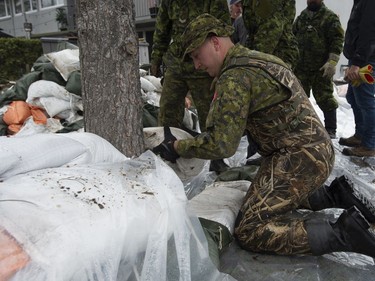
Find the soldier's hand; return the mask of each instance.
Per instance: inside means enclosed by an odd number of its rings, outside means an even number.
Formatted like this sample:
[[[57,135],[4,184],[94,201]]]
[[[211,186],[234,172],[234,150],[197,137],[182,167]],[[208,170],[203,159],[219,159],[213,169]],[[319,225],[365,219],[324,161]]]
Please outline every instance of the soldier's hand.
[[[161,73],[160,66],[161,66],[160,64],[156,64],[152,63],[150,69],[151,76],[152,75],[156,77],[161,77]]]
[[[169,127],[165,126],[164,129],[164,136],[165,138],[162,143],[152,149],[152,151],[156,154],[160,155],[163,159],[167,160],[173,163],[176,163],[176,160],[180,157],[177,153],[174,148],[174,143],[177,139],[173,135],[171,132]]]
[[[329,61],[327,61],[320,69],[320,71],[323,71],[323,75],[321,76],[331,79],[333,77],[336,71],[336,62],[331,60]]]

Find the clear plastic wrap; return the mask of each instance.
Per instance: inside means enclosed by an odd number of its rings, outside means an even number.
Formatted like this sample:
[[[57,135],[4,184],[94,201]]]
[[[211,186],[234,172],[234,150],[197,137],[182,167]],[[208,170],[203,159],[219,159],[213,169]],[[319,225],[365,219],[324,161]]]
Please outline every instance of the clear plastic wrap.
[[[182,183],[173,170],[152,153],[148,151],[139,158],[111,164],[79,165],[70,168],[62,167],[38,170],[9,178],[0,184],[0,225],[4,228],[18,241],[30,258],[30,262],[12,277],[11,281],[26,280],[151,280],[235,280],[228,275],[219,272],[212,263],[208,255],[206,240],[196,215],[188,213],[186,207],[187,201]]]

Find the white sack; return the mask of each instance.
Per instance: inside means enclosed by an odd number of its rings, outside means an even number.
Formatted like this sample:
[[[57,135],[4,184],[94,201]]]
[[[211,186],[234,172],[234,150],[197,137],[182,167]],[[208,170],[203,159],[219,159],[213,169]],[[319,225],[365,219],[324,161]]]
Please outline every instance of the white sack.
[[[161,78],[153,76],[154,75],[148,75],[144,76],[144,78],[151,82],[154,86],[155,87],[155,91],[160,92],[162,91]]]
[[[177,159],[176,163],[172,163],[168,161],[166,161],[169,166],[173,169],[183,182],[187,181],[202,172],[207,161],[202,159],[195,158],[189,159],[181,157]],[[164,139],[164,127],[149,127],[143,129],[145,144],[145,149],[151,149],[160,144]],[[193,138],[190,134],[183,130],[177,128],[171,127],[171,133],[178,139],[176,140]]]
[[[28,92],[26,102],[30,104],[44,108],[50,117],[56,116],[60,113],[69,110],[75,112],[78,110],[83,110],[82,98],[74,94],[70,93],[63,87],[54,82],[46,80],[38,80],[30,85]]]
[[[0,174],[0,179],[5,179],[15,175],[45,168],[59,167],[64,165],[87,164],[95,163],[123,161],[127,158],[122,154],[107,141],[96,135],[90,133],[78,132],[64,134],[37,134],[13,137],[0,137],[0,148],[5,149],[20,159],[17,163],[17,166],[13,166],[12,161],[7,161],[10,155],[4,154],[0,154],[0,164],[1,168],[4,172]]]
[[[45,55],[51,62],[66,82],[68,80],[69,76],[73,71],[80,70],[79,51],[79,49],[64,49],[64,50],[56,52],[49,53]]]
[[[145,92],[154,92],[156,89],[156,87],[148,80],[143,77],[140,77],[141,87]]]
[[[199,217],[218,222],[226,226],[233,235],[234,229],[234,224],[238,213],[242,204],[247,191],[251,183],[251,182],[244,180],[239,181],[223,182],[214,182],[188,202],[189,208]]]
[[[99,163],[112,163],[124,161],[128,158],[114,147],[111,143],[97,135],[91,133],[81,132],[73,132],[65,134],[61,134],[61,136],[70,139],[72,139],[79,142],[86,148],[84,153],[73,159],[66,165],[69,165]]]

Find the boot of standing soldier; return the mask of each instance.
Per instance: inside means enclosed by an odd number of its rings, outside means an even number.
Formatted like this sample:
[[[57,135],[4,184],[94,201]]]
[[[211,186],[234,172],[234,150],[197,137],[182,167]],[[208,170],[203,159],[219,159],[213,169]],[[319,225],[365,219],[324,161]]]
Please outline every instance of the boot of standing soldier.
[[[357,207],[368,222],[375,223],[375,207],[365,195],[354,189],[353,183],[348,180],[346,176],[342,176],[337,178],[328,186],[325,185],[320,188],[311,195],[308,200],[312,210],[316,211],[328,208],[340,208],[347,209],[353,206]]]
[[[331,139],[335,139],[336,138],[337,120],[337,116],[336,109],[333,110],[324,112],[324,117],[325,127]]]
[[[370,229],[370,225],[358,209],[354,206],[344,211],[335,223],[322,219],[313,219],[305,221],[306,230],[311,251],[313,255],[321,255],[334,252],[353,252],[363,254],[375,258],[375,238],[373,230]]]

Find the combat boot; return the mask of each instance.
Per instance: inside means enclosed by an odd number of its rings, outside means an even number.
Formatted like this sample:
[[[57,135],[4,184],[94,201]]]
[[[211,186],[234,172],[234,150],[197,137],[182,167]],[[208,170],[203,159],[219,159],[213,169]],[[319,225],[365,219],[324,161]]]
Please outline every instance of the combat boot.
[[[316,211],[328,208],[340,208],[347,209],[353,206],[356,206],[370,223],[375,223],[375,207],[366,196],[362,194],[358,191],[353,188],[353,183],[348,180],[346,176],[342,176],[337,178],[328,186],[323,186],[313,193],[308,199],[312,210]]]
[[[356,146],[358,147],[348,148],[344,148],[342,152],[344,155],[348,156],[367,157],[375,157],[375,149],[367,148],[363,146]]]
[[[313,255],[320,255],[329,253],[342,251],[347,252],[353,252],[363,254],[375,258],[375,236],[372,230],[369,230],[370,226],[369,224],[357,208],[354,206],[349,209],[344,211],[340,216],[335,223],[329,222],[328,220],[316,219],[307,220],[305,223],[309,244]]]
[[[361,145],[361,138],[359,136],[355,135],[352,136],[347,138],[340,138],[339,140],[339,144],[345,146],[352,147],[356,147]]]
[[[325,128],[329,135],[331,139],[335,139],[336,137],[337,122],[337,118],[336,109],[333,110],[324,112],[323,111],[324,116]]]

